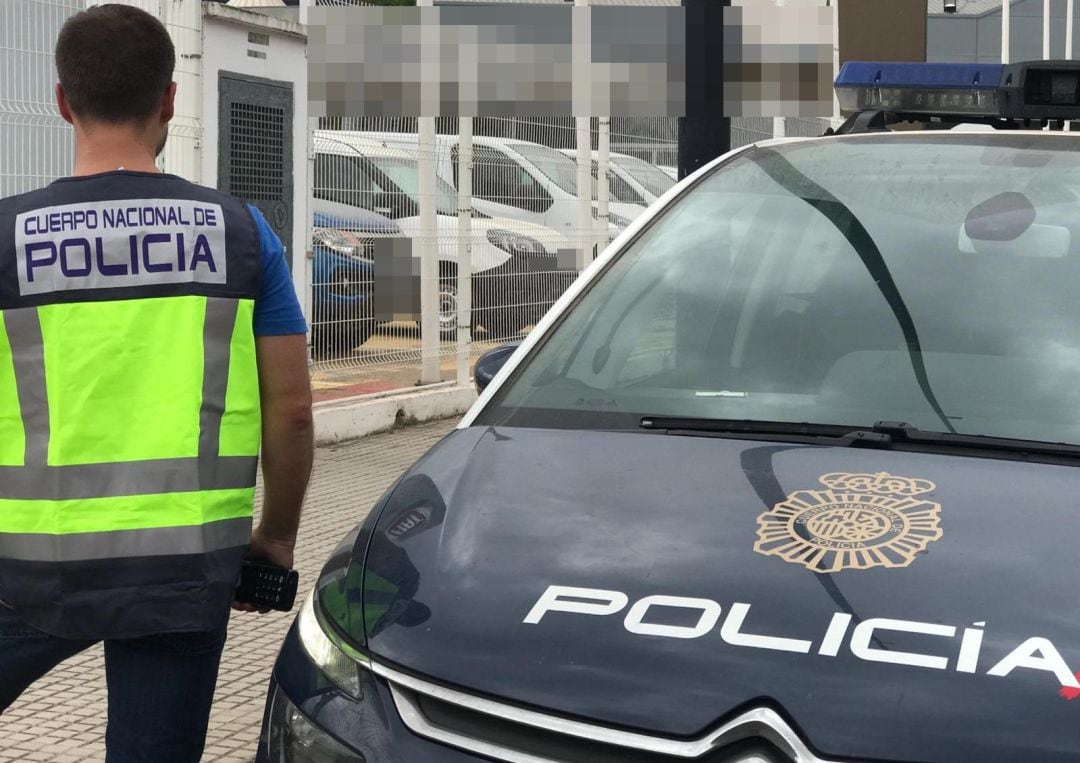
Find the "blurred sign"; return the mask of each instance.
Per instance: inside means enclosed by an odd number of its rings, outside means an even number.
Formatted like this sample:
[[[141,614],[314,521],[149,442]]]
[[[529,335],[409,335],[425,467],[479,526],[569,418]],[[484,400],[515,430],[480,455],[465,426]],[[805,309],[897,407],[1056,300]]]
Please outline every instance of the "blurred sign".
[[[919,62],[926,60],[927,38],[927,0],[840,0],[838,7],[839,57],[841,66],[848,61],[862,61]]]

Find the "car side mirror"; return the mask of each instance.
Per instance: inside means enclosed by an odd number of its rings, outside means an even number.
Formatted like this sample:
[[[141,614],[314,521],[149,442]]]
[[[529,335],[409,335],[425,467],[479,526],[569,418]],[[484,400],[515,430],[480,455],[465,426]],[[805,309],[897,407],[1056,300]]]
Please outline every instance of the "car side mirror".
[[[478,392],[482,393],[505,364],[508,359],[521,346],[519,342],[499,346],[483,354],[478,358],[474,370],[474,378]]]

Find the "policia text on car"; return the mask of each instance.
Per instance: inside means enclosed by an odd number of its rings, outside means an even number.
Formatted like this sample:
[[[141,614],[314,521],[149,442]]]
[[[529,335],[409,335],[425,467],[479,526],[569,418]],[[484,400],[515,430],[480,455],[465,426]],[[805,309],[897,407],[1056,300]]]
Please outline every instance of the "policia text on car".
[[[289,568],[312,458],[311,401],[306,359],[306,325],[287,270],[281,243],[258,212],[240,200],[159,171],[154,162],[164,147],[175,96],[174,50],[165,27],[149,14],[129,6],[102,5],[71,17],[60,33],[56,51],[59,112],[75,127],[75,172],[39,190],[0,201],[0,603],[0,713],[10,706],[27,686],[62,660],[103,640],[110,706],[106,741],[109,761],[197,761],[201,756],[230,609],[254,610],[233,600],[244,556]],[[261,452],[266,493],[260,525],[252,531],[256,472]]]

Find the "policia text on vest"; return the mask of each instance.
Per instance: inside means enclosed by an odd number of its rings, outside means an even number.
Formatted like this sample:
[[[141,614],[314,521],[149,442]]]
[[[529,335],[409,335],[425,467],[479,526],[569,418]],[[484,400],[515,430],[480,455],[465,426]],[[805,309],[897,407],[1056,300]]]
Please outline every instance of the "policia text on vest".
[[[261,416],[252,318],[261,280],[259,231],[250,211],[242,201],[167,174],[119,172],[63,180],[0,204],[0,296],[0,573],[5,597],[26,621],[54,635],[70,638],[134,637],[158,632],[211,630],[227,617],[241,563],[250,541]]]
[[[147,283],[176,283],[190,281],[221,284],[226,282],[226,264],[223,257],[225,233],[222,206],[155,199],[135,205],[104,202],[53,207],[20,214],[16,220],[16,248],[22,255],[19,262],[19,282],[21,294]]]

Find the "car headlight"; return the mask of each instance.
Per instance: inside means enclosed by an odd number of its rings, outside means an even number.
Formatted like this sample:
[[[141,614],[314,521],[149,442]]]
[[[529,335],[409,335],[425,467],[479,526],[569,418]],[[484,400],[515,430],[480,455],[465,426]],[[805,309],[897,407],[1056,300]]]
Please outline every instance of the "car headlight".
[[[299,639],[304,650],[315,666],[333,683],[344,692],[356,699],[363,698],[359,672],[367,662],[367,658],[358,652],[350,654],[344,650],[348,647],[340,646],[329,637],[316,612],[314,598],[313,590],[304,601],[297,620]]]
[[[325,247],[343,256],[357,258],[367,255],[369,245],[367,241],[351,231],[340,229],[316,229],[313,237],[316,245]]]
[[[487,233],[487,240],[495,247],[513,256],[524,257],[544,255],[546,251],[542,243],[530,237],[503,229],[492,228]]]

